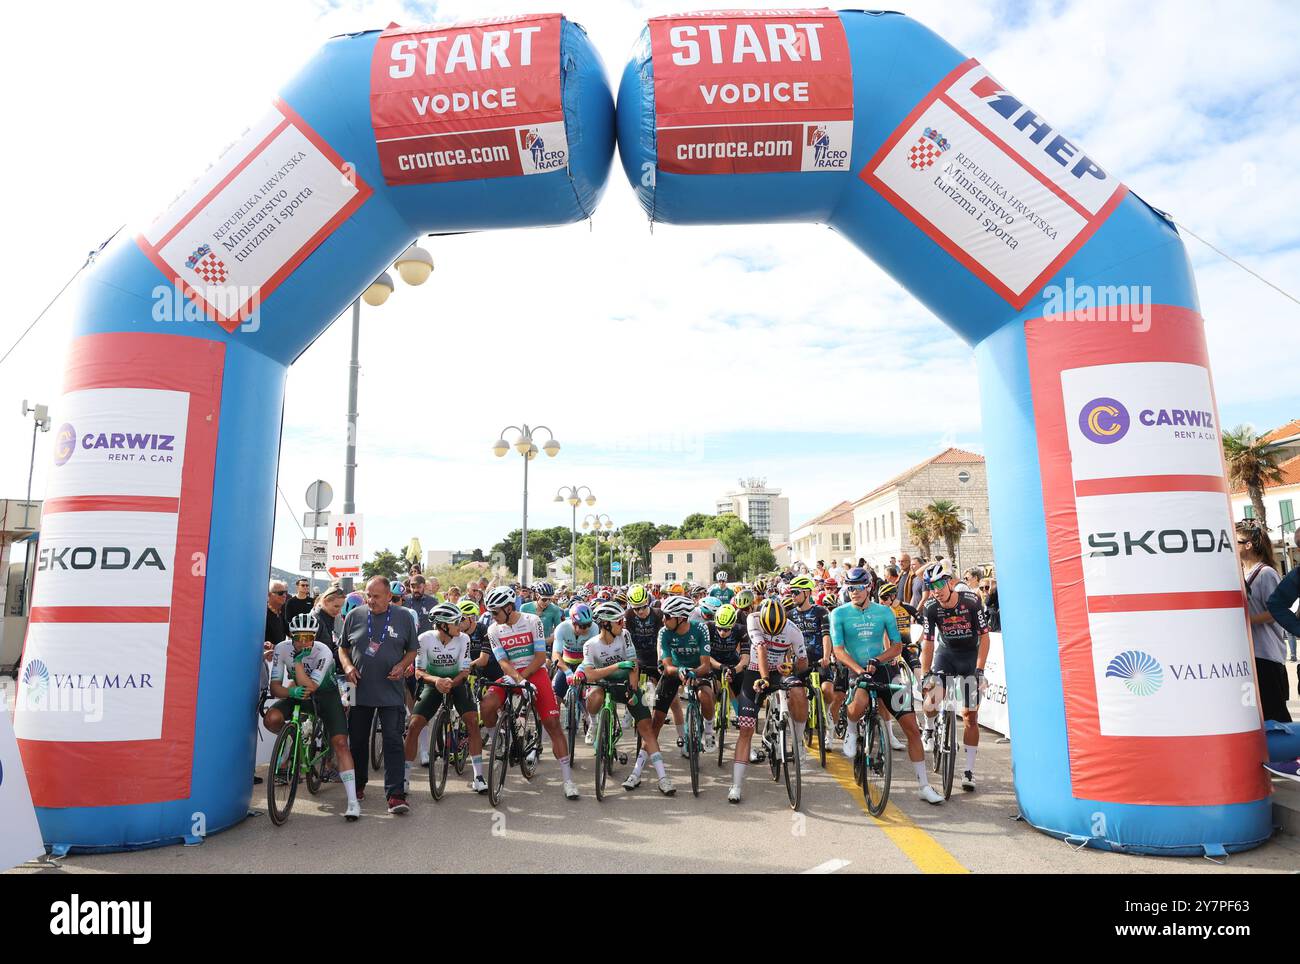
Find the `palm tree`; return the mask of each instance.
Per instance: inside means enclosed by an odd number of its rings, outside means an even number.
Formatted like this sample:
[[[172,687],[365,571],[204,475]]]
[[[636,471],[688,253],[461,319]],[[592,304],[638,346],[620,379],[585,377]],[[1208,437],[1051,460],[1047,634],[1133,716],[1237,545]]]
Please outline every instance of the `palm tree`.
[[[906,513],[907,527],[910,540],[920,549],[922,556],[928,558],[933,537],[929,517],[924,509],[916,509]]]
[[[1280,451],[1258,436],[1250,426],[1242,425],[1223,433],[1222,441],[1231,487],[1243,486],[1247,491],[1257,520],[1264,530],[1268,531],[1262,490],[1269,484],[1279,483],[1282,479],[1278,464]]]
[[[950,500],[938,499],[930,503],[924,511],[931,532],[934,538],[942,539],[947,550],[949,559],[955,566],[956,558],[956,544],[965,530],[965,525],[959,516],[959,507]]]

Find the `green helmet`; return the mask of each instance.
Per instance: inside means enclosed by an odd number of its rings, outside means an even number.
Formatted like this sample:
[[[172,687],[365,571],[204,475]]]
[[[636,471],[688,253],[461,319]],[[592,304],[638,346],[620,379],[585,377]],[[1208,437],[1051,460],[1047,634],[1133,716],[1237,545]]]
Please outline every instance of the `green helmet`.
[[[734,628],[739,618],[739,612],[733,605],[727,604],[718,609],[717,613],[714,620],[716,626],[720,629]]]
[[[627,595],[627,601],[628,605],[634,608],[646,606],[650,603],[650,595],[647,589],[643,585],[635,584],[629,588]]]
[[[732,604],[737,610],[746,609],[752,606],[755,601],[755,595],[750,589],[742,589],[733,596]]]
[[[816,585],[814,581],[807,575],[800,575],[791,580],[789,584],[790,589],[794,591],[815,591]]]

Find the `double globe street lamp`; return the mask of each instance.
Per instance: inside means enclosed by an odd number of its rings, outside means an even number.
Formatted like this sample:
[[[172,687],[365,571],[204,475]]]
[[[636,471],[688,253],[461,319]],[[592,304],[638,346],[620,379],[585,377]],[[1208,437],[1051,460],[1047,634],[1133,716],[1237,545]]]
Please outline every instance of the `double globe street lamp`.
[[[576,572],[576,550],[577,528],[576,511],[578,506],[584,499],[581,493],[585,489],[587,493],[585,501],[588,506],[592,506],[596,503],[596,499],[589,487],[585,486],[562,486],[558,489],[553,501],[557,503],[567,501],[572,508],[570,574],[570,586],[576,586],[577,577]]]
[[[593,581],[599,584],[600,542],[601,538],[605,536],[608,530],[613,530],[615,524],[608,515],[598,513],[596,514],[588,514],[584,519],[582,525],[583,530],[593,529],[596,539],[594,556],[595,560],[594,564]]]
[[[551,430],[545,426],[530,427],[526,423],[521,427],[509,425],[501,430],[500,437],[491,449],[498,458],[503,457],[509,452],[511,445],[505,438],[506,431],[514,431],[519,434],[513,446],[524,459],[523,515],[520,558],[521,582],[525,587],[529,584],[530,568],[528,564],[528,463],[538,455],[539,448],[534,441],[535,432],[545,431],[549,439],[540,448],[550,457],[554,457],[560,451],[560,443],[555,439]]]

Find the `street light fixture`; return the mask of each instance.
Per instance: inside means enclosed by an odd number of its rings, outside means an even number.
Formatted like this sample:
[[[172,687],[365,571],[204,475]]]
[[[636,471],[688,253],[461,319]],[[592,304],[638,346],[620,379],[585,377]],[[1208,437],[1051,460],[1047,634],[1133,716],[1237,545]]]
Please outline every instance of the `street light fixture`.
[[[403,281],[410,285],[417,286],[423,284],[430,276],[434,267],[432,256],[417,244],[413,243],[394,263]]]
[[[51,425],[51,419],[48,412],[48,406],[38,403],[30,407],[24,398],[22,405],[22,416],[32,414],[34,419],[29,476],[26,500],[24,504],[24,514],[23,529],[30,530],[31,493],[37,432],[49,432]],[[30,551],[30,543],[28,543],[24,556],[24,566],[22,587],[20,596],[23,613],[28,613],[28,586]]]
[[[355,512],[355,484],[359,373],[360,306],[362,301],[373,307],[382,306],[396,287],[391,275],[384,270],[352,304],[351,357],[349,371],[349,395],[343,512],[348,515]],[[432,269],[432,257],[414,241],[398,260],[398,273],[408,285],[419,285],[426,281]],[[428,271],[422,275],[403,270],[406,262],[413,259],[423,262],[427,259]],[[343,587],[347,592],[353,589],[353,579],[347,576],[343,581]]]
[[[586,488],[587,494],[585,501],[588,506],[595,505],[596,499],[589,487],[585,486],[562,486],[558,489],[553,501],[557,503],[567,501],[572,509],[570,580],[572,586],[576,586],[577,577],[576,570],[576,538],[577,528],[576,513],[578,505],[583,501],[581,491]]]
[[[504,457],[512,446],[505,439],[506,432],[513,431],[520,433],[513,446],[524,459],[523,517],[520,560],[522,571],[521,580],[524,587],[528,586],[530,571],[528,560],[528,463],[536,457],[539,450],[534,441],[534,432],[545,431],[549,440],[541,447],[548,457],[554,457],[560,451],[560,443],[556,441],[549,427],[542,425],[531,427],[525,423],[522,427],[509,425],[502,429],[499,438],[492,446],[493,453],[498,457]]]
[[[581,527],[585,530],[592,528],[597,538],[594,555],[595,559],[593,575],[593,580],[599,584],[600,539],[606,536],[606,532],[601,530],[613,530],[614,524],[609,516],[602,513],[593,513],[586,516]]]

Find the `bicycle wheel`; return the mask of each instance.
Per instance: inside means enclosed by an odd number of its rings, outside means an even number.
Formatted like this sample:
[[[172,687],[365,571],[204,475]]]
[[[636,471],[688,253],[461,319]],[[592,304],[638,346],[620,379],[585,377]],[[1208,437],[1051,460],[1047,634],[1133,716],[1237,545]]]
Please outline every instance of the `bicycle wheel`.
[[[432,728],[430,732],[430,758],[429,775],[431,795],[435,801],[440,800],[445,792],[449,761],[449,740],[451,729],[448,717],[448,699],[444,698],[443,705],[439,707],[432,722],[429,724]]]
[[[892,754],[886,736],[885,722],[874,712],[869,719],[866,737],[867,748],[863,761],[860,781],[869,814],[879,817],[887,805],[892,775]]]
[[[855,783],[861,785],[863,781],[863,773],[865,766],[865,752],[866,736],[865,729],[857,723],[851,723],[855,728],[856,737],[855,750],[853,760],[853,774]]]
[[[511,747],[514,737],[513,728],[511,724],[511,708],[507,703],[500,706],[498,722],[493,730],[490,749],[488,771],[488,792],[490,803],[495,807],[499,805],[506,778],[506,774],[509,767]]]
[[[320,790],[323,782],[325,761],[327,757],[326,752],[328,748],[321,720],[315,719],[313,723],[312,736],[307,750],[308,764],[306,771],[306,783],[309,793],[316,795]]]
[[[764,712],[766,717],[764,733],[764,743],[772,776],[773,782],[780,782],[782,778],[782,768],[779,749],[779,723],[775,720],[772,710],[765,704]]]
[[[725,766],[725,737],[730,709],[730,703],[729,690],[724,687],[721,695],[716,704],[715,715],[715,736],[717,752],[717,762],[719,767]]]
[[[265,782],[267,787],[268,814],[274,825],[282,825],[289,817],[296,795],[299,779],[297,735],[297,724],[287,720],[277,737]],[[279,784],[277,776],[283,772],[285,784]]]
[[[469,746],[468,725],[462,716],[457,713],[455,725],[453,729],[454,745],[455,749],[451,756],[452,763],[458,775],[462,775],[469,755]]]
[[[595,759],[594,764],[596,797],[598,801],[604,800],[606,779],[610,769],[609,757],[612,752],[611,739],[611,713],[607,708],[603,708],[598,715],[595,745]]]
[[[787,716],[780,733],[779,739],[783,763],[782,768],[791,809],[798,811],[801,801],[801,751],[800,742],[793,737],[793,720]]]
[[[383,750],[382,729],[380,725],[380,714],[376,710],[372,717],[369,738],[370,762],[372,771],[379,772],[383,770]]]
[[[535,776],[540,758],[541,746],[541,727],[539,714],[534,703],[530,701],[527,708],[522,728],[522,738],[523,754],[520,760],[520,770],[525,779],[530,780]]]
[[[576,685],[570,685],[565,697],[565,729],[571,765],[576,759],[576,749],[578,742],[578,734],[582,715],[579,708],[579,701],[577,697],[577,689]]]
[[[941,773],[943,762],[943,755],[942,736],[946,723],[947,711],[941,708],[933,720],[933,725],[930,730],[931,746],[930,754],[932,772],[937,774]]]
[[[820,764],[822,768],[826,769],[827,745],[826,709],[823,694],[818,689],[813,701],[817,708],[817,732],[816,736],[819,750]]]
[[[944,800],[949,798],[952,790],[955,767],[955,759],[957,754],[956,713],[948,709],[945,713],[945,723],[943,735],[944,755],[942,777]]]
[[[694,796],[699,797],[699,772],[700,752],[702,748],[702,714],[697,700],[692,700],[688,706],[687,736],[689,765],[692,791]]]

